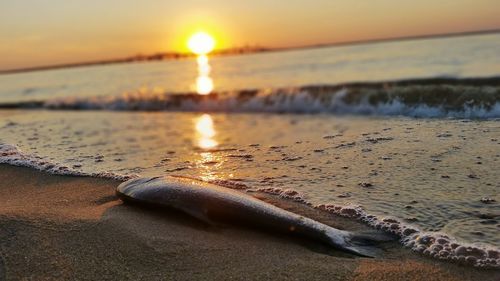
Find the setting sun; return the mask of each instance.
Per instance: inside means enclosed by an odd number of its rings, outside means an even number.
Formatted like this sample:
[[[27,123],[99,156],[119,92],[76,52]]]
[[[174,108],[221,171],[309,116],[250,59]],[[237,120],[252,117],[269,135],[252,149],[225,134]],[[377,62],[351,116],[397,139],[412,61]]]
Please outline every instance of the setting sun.
[[[198,55],[204,55],[209,53],[213,50],[215,45],[215,41],[212,36],[205,32],[197,32],[190,37],[188,41],[188,48],[194,53]]]
[[[145,279],[220,280],[232,279],[371,280],[459,280],[500,281],[500,0],[390,0],[366,1],[341,0],[241,1],[219,0],[106,0],[0,0],[0,280],[101,280]]]

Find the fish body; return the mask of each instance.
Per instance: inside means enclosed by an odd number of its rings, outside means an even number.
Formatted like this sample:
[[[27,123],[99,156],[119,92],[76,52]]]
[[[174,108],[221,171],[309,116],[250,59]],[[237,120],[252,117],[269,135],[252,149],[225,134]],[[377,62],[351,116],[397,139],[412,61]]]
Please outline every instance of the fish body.
[[[247,223],[282,232],[296,233],[327,244],[335,248],[366,257],[373,257],[377,255],[378,249],[374,248],[371,239],[364,235],[358,235],[348,231],[340,230],[311,219],[282,209],[239,191],[193,179],[174,177],[152,177],[146,178],[133,179],[120,184],[117,188],[116,193],[123,201],[153,206],[167,207],[180,210],[194,217],[211,224],[215,221],[233,221]]]

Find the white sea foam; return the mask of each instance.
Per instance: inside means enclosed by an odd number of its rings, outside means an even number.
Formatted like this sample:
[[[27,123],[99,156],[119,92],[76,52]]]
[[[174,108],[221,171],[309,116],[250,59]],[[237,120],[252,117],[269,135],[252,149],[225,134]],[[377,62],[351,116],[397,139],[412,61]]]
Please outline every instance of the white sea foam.
[[[17,166],[27,167],[46,172],[57,175],[84,176],[103,178],[118,180],[126,180],[139,176],[137,175],[125,175],[109,172],[98,172],[88,173],[60,164],[45,160],[41,157],[35,155],[31,155],[23,152],[16,146],[8,144],[0,143],[0,164],[7,164]]]
[[[9,107],[30,107],[52,109],[141,111],[248,112],[281,113],[320,113],[366,115],[423,117],[440,118],[496,118],[500,117],[500,88],[497,81],[471,82],[467,80],[439,81],[432,82],[416,80],[408,83],[397,82],[389,83],[332,85],[321,85],[286,88],[232,91],[214,93],[204,96],[193,93],[175,93],[139,90],[134,92],[129,92],[116,96],[76,97],[68,97],[36,102],[2,105]]]
[[[318,209],[337,215],[358,220],[378,229],[397,235],[404,246],[410,248],[414,251],[436,258],[446,260],[450,260],[478,267],[493,268],[500,268],[500,249],[491,245],[475,243],[465,243],[458,240],[445,233],[424,231],[418,227],[410,224],[404,223],[396,217],[380,216],[367,213],[361,206],[353,204],[347,205],[324,204],[314,205],[306,200],[304,195],[296,191],[289,189],[285,190],[278,188],[266,188],[255,190],[258,191],[278,196],[281,198],[303,203]]]
[[[495,118],[500,117],[500,102],[496,101],[493,105],[480,102],[473,102],[456,105],[446,104],[451,101],[444,97],[441,105],[423,102],[413,103],[405,102],[402,97],[396,94],[390,95],[388,100],[381,99],[374,102],[377,94],[372,90],[367,90],[364,96],[351,102],[353,94],[349,89],[345,88],[326,93],[318,94],[310,90],[291,88],[292,89],[261,90],[249,95],[245,95],[240,92],[234,92],[222,93],[210,96],[200,96],[189,94],[183,94],[145,95],[141,93],[129,93],[116,97],[97,97],[82,99],[68,98],[51,100],[44,103],[43,107],[51,109],[78,109],[85,110],[89,109],[110,110],[131,110],[152,111],[159,110],[174,111],[247,112],[282,113],[321,113],[367,115],[394,116],[425,117],[435,118],[440,117],[465,118]],[[455,89],[457,95],[461,93],[459,89]]]
[[[358,220],[371,226],[394,234],[400,237],[401,244],[415,251],[435,258],[454,261],[479,267],[494,268],[500,268],[500,249],[490,245],[465,243],[461,242],[447,234],[439,232],[427,232],[414,225],[403,223],[399,218],[379,216],[367,213],[360,205],[346,205],[324,204],[315,205],[307,201],[307,195],[301,193],[292,189],[268,188],[253,189],[245,184],[219,180],[212,183],[235,189],[244,190],[250,192],[261,192],[274,195],[286,200],[291,200],[337,215]],[[58,175],[85,176],[114,179],[123,181],[138,177],[138,175],[123,175],[110,172],[100,172],[88,173],[73,169],[64,165],[45,160],[39,156],[27,154],[23,152],[15,146],[8,144],[0,143],[0,163],[28,167]]]

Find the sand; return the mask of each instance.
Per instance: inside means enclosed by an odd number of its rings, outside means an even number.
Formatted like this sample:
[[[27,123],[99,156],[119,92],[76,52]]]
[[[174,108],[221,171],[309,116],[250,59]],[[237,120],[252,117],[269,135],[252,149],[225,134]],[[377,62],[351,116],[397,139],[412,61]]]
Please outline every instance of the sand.
[[[248,280],[485,280],[500,280],[500,271],[479,269],[430,259],[402,248],[396,241],[381,245],[385,251],[384,256],[374,259],[357,257],[330,249],[323,245],[313,242],[248,227],[226,226],[215,227],[206,225],[178,212],[149,210],[123,204],[113,193],[118,181],[83,177],[56,176],[26,168],[0,165],[0,280]],[[274,198],[270,195],[254,194],[260,198],[282,207],[340,228],[357,231],[369,230],[366,226],[321,212],[299,204]]]

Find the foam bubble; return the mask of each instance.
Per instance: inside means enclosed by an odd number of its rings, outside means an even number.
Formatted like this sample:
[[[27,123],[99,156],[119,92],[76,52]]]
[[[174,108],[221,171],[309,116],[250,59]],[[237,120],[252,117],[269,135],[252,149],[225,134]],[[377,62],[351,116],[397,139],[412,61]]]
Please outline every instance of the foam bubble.
[[[111,179],[124,181],[133,178],[138,177],[138,175],[125,175],[109,172],[88,173],[60,164],[45,160],[41,157],[24,153],[18,147],[8,144],[0,143],[0,164],[10,164],[8,165],[27,167],[57,175],[87,176],[94,177]]]
[[[269,187],[271,188],[261,188],[251,191],[254,191],[266,193],[278,196],[283,199],[291,200],[308,205],[312,206],[312,204],[306,201],[304,195],[297,191],[290,189],[282,190],[284,189]]]

